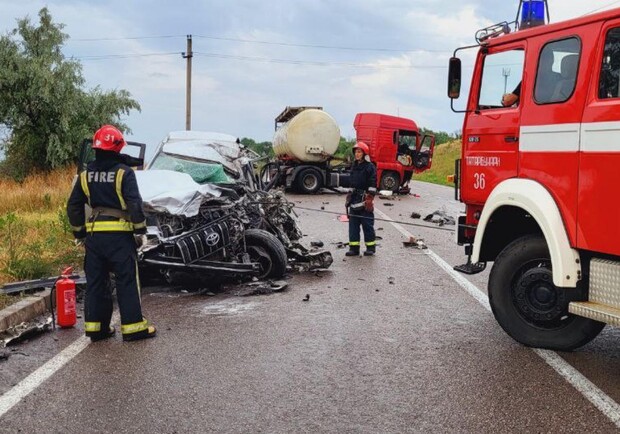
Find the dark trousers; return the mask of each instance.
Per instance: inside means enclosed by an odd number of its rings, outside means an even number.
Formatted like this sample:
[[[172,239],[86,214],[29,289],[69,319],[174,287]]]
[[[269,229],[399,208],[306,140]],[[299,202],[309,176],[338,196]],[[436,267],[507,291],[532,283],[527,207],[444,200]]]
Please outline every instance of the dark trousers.
[[[374,218],[374,213],[363,210],[356,210],[354,211],[350,211],[349,216],[349,245],[350,247],[359,249],[360,243],[360,225],[364,234],[364,241],[366,246],[374,251],[376,243],[375,241]]]
[[[132,232],[96,232],[87,236],[85,243],[86,252],[84,266],[87,282],[85,301],[85,324],[86,334],[90,336],[105,332],[109,329],[113,309],[112,290],[110,279],[110,273],[114,273],[115,277],[117,299],[123,326],[139,323],[143,321],[140,298],[140,286],[137,272],[136,251],[136,245]]]

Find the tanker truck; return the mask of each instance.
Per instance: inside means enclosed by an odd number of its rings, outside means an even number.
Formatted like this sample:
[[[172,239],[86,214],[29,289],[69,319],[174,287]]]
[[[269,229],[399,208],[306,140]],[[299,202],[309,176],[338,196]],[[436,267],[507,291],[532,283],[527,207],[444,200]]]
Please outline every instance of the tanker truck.
[[[260,177],[265,189],[281,186],[305,194],[316,193],[322,188],[350,187],[350,159],[339,163],[334,157],[340,142],[340,129],[334,119],[320,107],[288,107],[275,118],[275,132],[273,140],[273,149],[276,160],[265,165],[260,172]],[[357,140],[366,142],[370,149],[370,158],[377,168],[377,188],[408,194],[408,184],[413,173],[418,173],[430,168],[434,146],[434,135],[421,135],[415,122],[409,119],[376,113],[360,113],[355,116],[354,125]]]

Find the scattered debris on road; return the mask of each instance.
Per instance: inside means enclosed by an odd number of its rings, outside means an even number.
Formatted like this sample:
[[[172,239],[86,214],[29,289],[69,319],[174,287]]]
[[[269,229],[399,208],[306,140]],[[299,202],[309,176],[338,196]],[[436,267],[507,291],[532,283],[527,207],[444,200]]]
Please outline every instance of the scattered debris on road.
[[[310,244],[311,247],[316,247],[320,248],[324,246],[324,243],[321,241],[314,241],[310,242]]]
[[[43,316],[27,322],[24,322],[15,326],[11,327],[0,333],[0,341],[3,347],[14,344],[41,333],[51,330],[52,326],[52,317]]]
[[[413,237],[410,237],[408,241],[403,241],[403,246],[406,247],[411,247],[419,249],[427,249],[427,247],[424,242],[424,239],[421,238],[417,239]]]
[[[389,206],[390,207],[395,205],[392,203],[385,203],[382,205],[387,206]]]
[[[306,294],[305,298],[301,300],[304,301],[309,301],[310,299],[310,294]]]
[[[438,224],[439,226],[448,225],[455,225],[455,219],[447,214],[445,211],[438,210],[426,216],[423,220]]]
[[[242,285],[239,290],[235,291],[234,295],[241,296],[245,296],[266,295],[278,292],[282,292],[288,287],[288,283],[280,280],[281,281],[274,281],[254,282]]]
[[[393,285],[394,283],[395,285],[395,278],[390,276],[389,278],[388,276],[388,283]]]
[[[412,212],[410,216],[413,219],[417,219],[421,218],[421,214],[420,214],[416,212]]]

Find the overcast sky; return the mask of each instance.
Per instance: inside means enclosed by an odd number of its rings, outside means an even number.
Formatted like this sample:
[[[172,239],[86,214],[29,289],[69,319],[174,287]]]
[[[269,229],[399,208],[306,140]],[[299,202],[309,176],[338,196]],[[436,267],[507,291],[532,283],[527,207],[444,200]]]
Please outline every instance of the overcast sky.
[[[217,131],[261,141],[272,139],[274,117],[287,106],[306,105],[322,106],[337,120],[344,136],[354,137],[353,120],[357,112],[378,112],[413,118],[420,126],[450,132],[461,130],[462,116],[451,112],[446,94],[447,64],[452,51],[458,46],[473,44],[475,30],[497,22],[515,20],[518,0],[252,0],[170,1],[0,0],[0,30],[4,33],[14,28],[17,19],[28,15],[35,21],[40,9],[46,5],[55,21],[66,25],[64,30],[70,37],[64,49],[65,56],[80,59],[88,88],[99,85],[104,89],[127,89],[142,106],[142,112],[133,112],[126,120],[133,131],[129,138],[147,143],[150,149],[169,132],[185,129],[185,97],[186,63],[181,54],[186,50],[186,34],[194,35],[192,126],[194,130]],[[592,11],[620,7],[620,1],[602,0],[548,0],[552,22],[578,17]]]

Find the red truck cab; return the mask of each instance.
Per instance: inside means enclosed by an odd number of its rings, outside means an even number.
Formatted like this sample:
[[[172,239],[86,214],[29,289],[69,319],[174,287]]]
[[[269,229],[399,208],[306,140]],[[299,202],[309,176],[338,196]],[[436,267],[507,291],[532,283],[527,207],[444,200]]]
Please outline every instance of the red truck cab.
[[[419,173],[431,167],[434,147],[434,135],[421,135],[417,124],[412,120],[405,118],[382,114],[372,113],[358,113],[355,118],[354,125],[357,140],[364,142],[369,146],[371,160],[377,168],[378,189],[396,191],[400,189],[405,191],[413,173]]]

